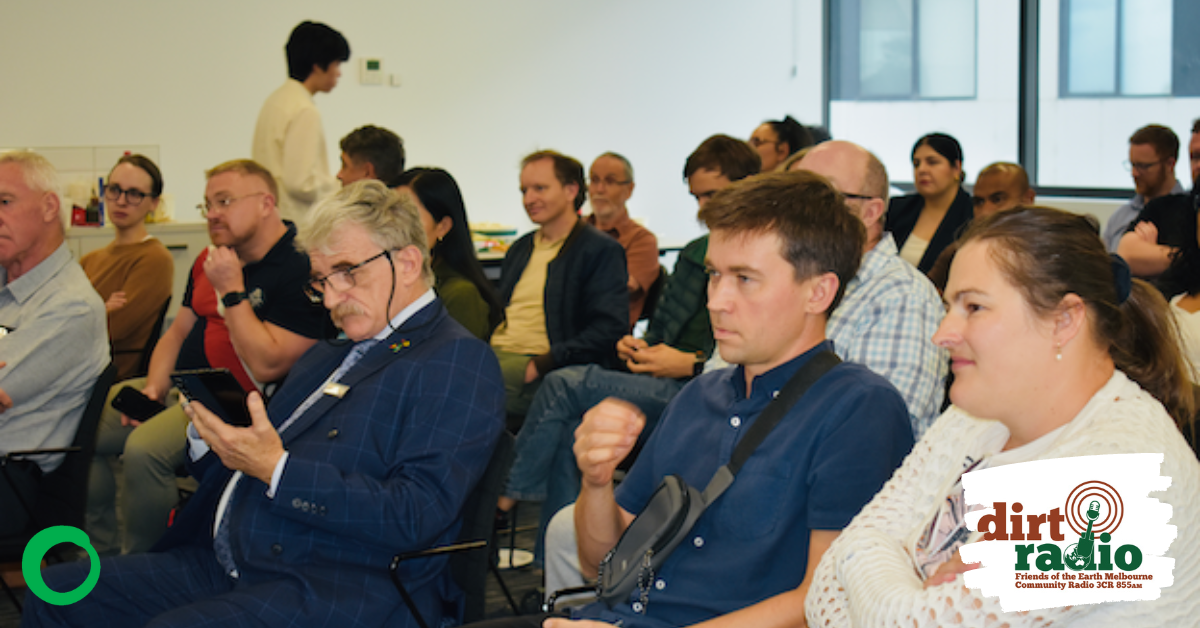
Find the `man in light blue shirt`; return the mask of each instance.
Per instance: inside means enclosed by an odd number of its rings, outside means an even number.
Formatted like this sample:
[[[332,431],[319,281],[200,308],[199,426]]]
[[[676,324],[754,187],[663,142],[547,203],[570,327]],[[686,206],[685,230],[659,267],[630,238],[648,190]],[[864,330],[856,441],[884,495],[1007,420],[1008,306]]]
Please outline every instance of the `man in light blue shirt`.
[[[43,157],[31,152],[17,151],[0,155],[0,361],[7,365],[0,369],[0,455],[13,451],[70,446],[94,383],[109,360],[105,306],[66,245],[55,168]],[[24,528],[29,516],[17,498],[30,503],[40,476],[58,468],[64,455],[56,454],[5,465],[10,482],[0,482],[0,535],[14,533]]]

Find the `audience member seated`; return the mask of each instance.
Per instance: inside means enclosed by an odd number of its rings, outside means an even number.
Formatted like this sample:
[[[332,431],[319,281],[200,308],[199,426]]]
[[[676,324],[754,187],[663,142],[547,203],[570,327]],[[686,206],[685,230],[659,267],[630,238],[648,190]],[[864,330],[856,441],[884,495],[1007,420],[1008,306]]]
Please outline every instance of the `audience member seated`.
[[[671,404],[624,481],[614,489],[611,479],[616,465],[631,449],[645,421],[634,405],[609,399],[587,413],[577,433],[575,452],[584,477],[574,516],[583,564],[593,571],[647,502],[662,478],[672,473],[701,490],[789,379],[812,359],[833,348],[824,336],[826,318],[857,271],[865,244],[865,230],[825,178],[801,171],[750,177],[717,194],[699,213],[711,231],[706,261],[710,274],[708,306],[719,351],[737,367],[706,373],[685,387]],[[862,365],[842,361],[815,382],[750,456],[725,493],[707,507],[687,536],[642,587],[609,608],[601,601],[569,612],[570,616],[626,626],[685,626],[718,618],[717,626],[800,625],[813,570],[827,547],[886,480],[913,445],[905,402],[888,382]],[[491,625],[540,626],[540,617],[526,617]],[[545,626],[571,627],[568,621],[554,621]]]
[[[749,144],[759,153],[761,160],[761,173],[784,169],[783,163],[788,157],[805,148],[812,146],[815,142],[810,130],[789,115],[782,120],[767,120],[757,127],[749,139]]]
[[[1008,162],[995,162],[981,170],[972,191],[971,199],[974,205],[974,218],[984,218],[997,212],[1020,206],[1031,206],[1034,202],[1036,194],[1030,185],[1028,175],[1021,165]],[[938,257],[933,266],[927,274],[940,293],[944,290],[948,277],[950,265],[958,248],[956,240],[946,247]]]
[[[1004,613],[997,598],[964,586],[961,573],[973,567],[963,564],[957,549],[982,535],[965,527],[961,480],[967,460],[977,469],[1051,458],[1124,453],[1162,453],[1161,475],[1171,477],[1170,485],[1152,494],[1171,509],[1171,523],[1184,531],[1200,526],[1200,506],[1193,497],[1200,488],[1200,467],[1175,422],[1190,422],[1194,403],[1164,299],[1149,284],[1131,278],[1122,260],[1111,258],[1089,224],[1075,214],[1044,208],[1017,208],[980,220],[969,229],[953,262],[945,297],[950,308],[933,342],[950,349],[956,375],[950,394],[954,404],[933,426],[889,482],[824,554],[813,580],[807,604],[809,626],[825,628],[855,625],[962,626],[1105,625],[1177,626],[1194,624],[1200,604],[1190,587],[1164,587],[1158,600],[1077,605],[1022,614]],[[1166,557],[1174,562],[1174,582],[1195,582],[1200,575],[1200,538],[1182,533],[1172,541]],[[946,526],[951,544],[921,543],[927,530]]]
[[[963,153],[959,142],[951,136],[940,133],[931,133],[919,139],[914,146],[912,153],[913,175],[917,193],[892,199],[887,214],[885,229],[892,233],[900,250],[900,257],[927,274],[943,250],[958,237],[960,230],[973,218],[972,198],[962,189],[963,173]]]
[[[26,626],[91,626],[100,618],[113,626],[211,626],[417,626],[389,579],[388,564],[394,554],[454,542],[465,500],[486,467],[503,423],[504,389],[498,366],[489,348],[449,317],[435,295],[425,239],[415,208],[375,180],[351,184],[315,208],[295,240],[311,255],[313,276],[306,290],[328,308],[350,342],[320,343],[302,356],[266,411],[259,393],[251,393],[247,402],[255,424],[248,429],[229,426],[197,402],[190,403],[189,456],[202,485],[154,553],[102,559],[97,586],[82,601],[57,607],[28,595]],[[398,571],[422,616],[434,627],[460,622],[463,598],[441,557],[403,563]],[[57,565],[42,572],[47,585],[60,591],[77,587],[91,567],[87,561]]]
[[[1109,252],[1118,252],[1121,241],[1131,225],[1135,224],[1139,215],[1150,201],[1168,194],[1182,194],[1184,190],[1174,175],[1180,145],[1177,135],[1169,128],[1155,123],[1139,128],[1129,139],[1129,158],[1125,165],[1132,175],[1136,193],[1132,199],[1120,207],[1109,217],[1103,232],[1103,238]]]
[[[138,376],[143,350],[151,340],[150,334],[172,292],[174,268],[172,256],[163,244],[147,232],[144,221],[158,207],[163,188],[162,174],[152,160],[140,154],[122,156],[109,174],[104,192],[107,203],[106,212],[116,231],[116,238],[105,247],[85,254],[79,262],[95,289],[105,301],[110,342],[119,381]]]
[[[583,222],[577,214],[586,196],[583,167],[577,160],[553,151],[539,151],[524,157],[519,181],[528,218],[540,228],[519,238],[510,248],[503,261],[500,282],[501,300],[506,303],[505,320],[490,338],[505,377],[508,415],[524,417],[543,376],[562,366],[594,363],[606,366],[616,363],[614,345],[630,328],[627,272],[624,252],[619,243]]]
[[[368,125],[355,130],[340,140],[341,155],[340,159],[341,167],[336,176],[343,186],[357,181],[367,179],[377,179],[394,188],[400,185],[400,176],[404,172],[406,157],[402,139],[394,133],[384,128]]]
[[[0,203],[3,207],[3,237],[0,242],[0,347],[0,458],[10,451],[70,446],[95,382],[109,361],[104,305],[66,245],[57,171],[44,157],[24,150],[0,154]],[[8,481],[0,481],[0,535],[12,535],[24,529],[28,523],[28,513],[20,503],[32,504],[40,476],[59,468],[64,454],[52,454],[25,461],[9,461],[4,471]]]
[[[541,523],[535,555],[539,562],[542,556],[542,532],[553,514],[574,500],[579,491],[580,474],[572,449],[574,432],[586,411],[611,395],[637,406],[646,418],[643,434],[651,433],[665,407],[691,378],[699,373],[714,346],[707,308],[707,275],[704,264],[708,243],[707,234],[688,243],[680,253],[643,339],[627,335],[615,345],[624,369],[611,370],[595,365],[564,367],[547,375],[517,436],[514,462],[499,504],[500,511],[509,511],[517,500],[541,501]],[[721,134],[707,139],[687,158],[682,175],[702,209],[713,193],[758,171],[759,157],[745,142]]]
[[[928,342],[945,314],[943,304],[929,280],[912,266],[899,258],[891,235],[881,231],[887,202],[888,180],[884,166],[872,153],[857,145],[843,141],[830,141],[809,149],[791,168],[808,170],[827,177],[836,189],[844,190],[845,208],[863,223],[867,235],[860,266],[854,278],[847,284],[842,302],[829,316],[826,331],[839,358],[866,366],[892,384],[904,398],[913,439],[918,440],[938,415],[944,396],[944,382],[948,366],[947,352]],[[569,506],[548,523],[546,567],[548,590],[583,584],[573,538],[564,527],[571,519]],[[709,368],[724,366],[721,356],[713,356]]]
[[[400,175],[395,186],[398,192],[407,195],[418,210],[431,254],[433,272],[436,278],[435,291],[450,315],[478,338],[487,341],[494,329],[503,321],[504,306],[478,260],[470,232],[469,223],[460,189],[453,177],[445,170],[425,167],[412,169]]]
[[[101,554],[146,552],[166,530],[170,510],[178,500],[176,472],[185,462],[187,416],[176,404],[169,375],[177,369],[229,368],[248,393],[282,380],[298,357],[327,332],[327,313],[304,297],[302,289],[309,276],[309,259],[294,248],[295,226],[281,219],[275,206],[276,184],[268,171],[252,160],[234,160],[209,169],[202,213],[207,219],[212,246],[200,254],[193,265],[183,302],[174,320],[155,348],[147,377],[119,383],[113,387],[101,421],[89,485],[88,530],[93,544]],[[142,424],[111,408],[111,399],[126,385],[140,390],[145,395],[169,407]]]
[[[1179,329],[1182,351],[1190,366],[1189,378],[1195,383],[1200,384],[1200,243],[1200,229],[1193,225],[1193,232],[1197,237],[1180,249],[1178,254],[1174,257],[1169,272],[1178,279],[1181,292],[1170,300],[1171,310]]]
[[[1120,239],[1118,252],[1128,262],[1134,275],[1152,281],[1168,299],[1185,291],[1194,278],[1177,274],[1182,267],[1172,268],[1172,259],[1181,251],[1195,246],[1197,199],[1197,183],[1200,179],[1200,119],[1196,119],[1188,148],[1193,186],[1191,193],[1169,193],[1146,202],[1143,210],[1139,212]]]
[[[588,193],[592,212],[586,219],[587,223],[618,240],[625,251],[627,263],[630,319],[631,328],[640,318],[645,304],[648,290],[660,274],[658,242],[654,234],[630,218],[626,205],[634,189],[633,167],[625,157],[613,152],[607,152],[596,158],[590,169],[589,176]]]

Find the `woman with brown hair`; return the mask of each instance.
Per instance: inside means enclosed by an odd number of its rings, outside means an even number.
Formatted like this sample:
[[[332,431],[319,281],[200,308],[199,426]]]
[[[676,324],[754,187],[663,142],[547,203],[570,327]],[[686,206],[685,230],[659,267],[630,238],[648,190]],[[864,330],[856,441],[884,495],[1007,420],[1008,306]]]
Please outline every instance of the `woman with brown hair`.
[[[1194,403],[1173,320],[1163,297],[1151,285],[1130,278],[1128,266],[1118,257],[1110,257],[1092,227],[1080,216],[1045,208],[1019,208],[990,216],[970,226],[953,262],[945,295],[949,312],[932,340],[950,350],[955,380],[949,393],[954,405],[937,420],[887,484],[839,536],[818,567],[806,606],[810,626],[898,626],[983,625],[998,621],[1010,626],[1109,625],[1167,626],[1192,625],[1200,609],[1194,586],[1200,578],[1200,537],[1180,533],[1166,552],[1174,561],[1174,586],[1165,587],[1157,601],[1086,604],[1021,614],[1002,612],[997,598],[963,586],[959,547],[981,536],[966,526],[960,477],[969,471],[1043,459],[1122,453],[1163,453],[1161,475],[1171,477],[1170,487],[1153,495],[1173,508],[1170,522],[1182,532],[1200,526],[1200,467],[1178,426],[1190,426]],[[930,529],[951,542],[930,541]],[[957,522],[957,529],[945,530],[945,522]]]

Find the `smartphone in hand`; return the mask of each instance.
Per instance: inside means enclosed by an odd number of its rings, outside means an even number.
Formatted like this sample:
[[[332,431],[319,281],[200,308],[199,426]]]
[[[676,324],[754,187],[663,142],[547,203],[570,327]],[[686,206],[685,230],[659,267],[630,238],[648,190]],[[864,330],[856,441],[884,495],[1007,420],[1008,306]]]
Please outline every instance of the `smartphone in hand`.
[[[147,421],[166,409],[165,405],[148,397],[140,391],[130,386],[124,386],[113,399],[111,405],[114,409],[134,420],[141,422]]]
[[[200,369],[174,372],[171,376],[174,385],[189,401],[197,401],[230,425],[241,427],[248,427],[252,425],[252,420],[246,403],[247,393],[229,370],[223,369]]]

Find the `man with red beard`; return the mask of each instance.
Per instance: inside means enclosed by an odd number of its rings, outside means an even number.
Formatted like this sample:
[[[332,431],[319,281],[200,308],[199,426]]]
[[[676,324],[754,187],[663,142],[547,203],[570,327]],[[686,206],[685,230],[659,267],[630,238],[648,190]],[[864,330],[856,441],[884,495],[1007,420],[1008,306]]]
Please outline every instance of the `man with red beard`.
[[[281,219],[275,204],[278,187],[267,169],[252,160],[233,160],[209,170],[202,215],[207,219],[212,246],[196,257],[181,308],[154,351],[147,377],[113,386],[111,397],[128,385],[169,406],[151,420],[140,423],[113,410],[110,401],[102,418],[89,488],[88,528],[93,544],[101,554],[146,552],[166,530],[170,510],[178,500],[175,471],[184,463],[187,418],[176,404],[169,377],[175,369],[228,368],[247,392],[258,391],[269,394],[296,361],[327,329],[325,310],[305,297],[303,289],[310,272],[309,259],[294,247],[295,226]],[[123,478],[114,473],[116,458],[123,455]],[[117,529],[117,509],[123,528]],[[117,482],[124,486],[118,499]]]

